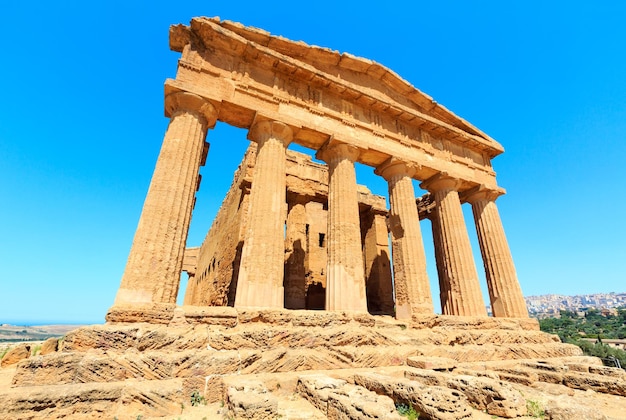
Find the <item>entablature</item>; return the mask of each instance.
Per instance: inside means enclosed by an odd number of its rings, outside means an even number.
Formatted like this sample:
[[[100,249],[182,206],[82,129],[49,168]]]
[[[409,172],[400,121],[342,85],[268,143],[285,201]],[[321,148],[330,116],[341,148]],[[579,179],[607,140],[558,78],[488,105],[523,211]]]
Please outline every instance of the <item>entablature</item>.
[[[416,179],[424,180],[441,171],[446,171],[467,182],[466,189],[478,184],[495,185],[495,174],[491,167],[490,159],[504,150],[499,144],[476,130],[464,129],[464,119],[456,125],[438,118],[443,111],[428,114],[414,106],[396,101],[392,97],[366,84],[375,75],[386,80],[398,76],[377,64],[378,73],[370,69],[375,63],[343,54],[336,65],[343,63],[357,71],[356,63],[369,66],[365,73],[370,79],[364,79],[362,86],[342,77],[341,72],[323,72],[310,64],[279,52],[296,45],[295,53],[317,48],[275,37],[274,44],[285,44],[276,50],[255,42],[253,29],[248,32],[249,40],[210,19],[193,20],[191,27],[173,27],[171,34],[172,49],[183,51],[176,80],[167,80],[166,94],[176,91],[189,91],[210,100],[219,110],[218,119],[234,126],[248,128],[259,117],[277,120],[292,126],[295,142],[316,151],[331,137],[338,141],[357,146],[361,151],[358,161],[375,168],[390,157],[397,156],[420,165],[421,169],[415,175]],[[414,91],[401,84],[397,88],[407,95],[415,95],[416,89],[403,82]],[[262,39],[267,46],[272,43]]]

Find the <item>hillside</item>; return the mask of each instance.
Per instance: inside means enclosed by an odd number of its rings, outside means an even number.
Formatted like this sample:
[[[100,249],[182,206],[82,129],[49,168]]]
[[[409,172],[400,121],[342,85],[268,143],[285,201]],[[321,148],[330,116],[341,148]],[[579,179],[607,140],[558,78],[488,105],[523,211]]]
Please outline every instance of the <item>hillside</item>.
[[[63,325],[65,324],[55,325],[29,326],[18,326],[7,324],[2,324],[0,327],[0,343],[5,342],[41,341],[51,337],[57,337],[65,335],[68,332],[82,326],[80,325]]]

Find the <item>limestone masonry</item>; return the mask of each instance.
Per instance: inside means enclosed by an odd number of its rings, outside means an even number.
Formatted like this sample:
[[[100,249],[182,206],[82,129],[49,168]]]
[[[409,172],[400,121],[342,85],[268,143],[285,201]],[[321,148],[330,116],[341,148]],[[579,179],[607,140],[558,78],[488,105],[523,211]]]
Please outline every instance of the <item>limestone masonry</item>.
[[[194,19],[189,27],[180,25],[170,29],[170,48],[182,53],[176,78],[165,83],[165,110],[171,120],[159,156],[118,294],[107,320],[123,321],[125,312],[137,314],[143,306],[164,314],[159,319],[168,320],[168,307],[175,304],[183,265],[192,278],[184,304],[256,308],[321,309],[391,314],[398,319],[409,319],[416,314],[434,314],[418,211],[411,179],[419,180],[434,204],[428,216],[433,226],[442,312],[447,315],[487,316],[461,207],[464,202],[472,206],[493,314],[497,317],[528,317],[526,308],[495,201],[504,191],[497,185],[490,161],[504,150],[495,140],[435,102],[384,67],[364,59],[280,38],[240,25],[208,19]],[[207,160],[206,133],[218,120],[248,130],[248,138],[255,146],[255,154],[244,161],[211,231],[197,255],[196,266],[189,262],[196,251],[184,249],[199,181],[199,169]],[[355,161],[369,166],[389,183],[390,211],[386,215],[384,201],[374,211],[360,200],[354,167]],[[293,142],[312,150],[327,166],[305,163],[291,164],[294,158],[285,150]],[[390,279],[388,255],[393,256],[394,279]],[[391,249],[387,249],[385,221],[391,234]]]
[[[0,419],[97,419],[179,418],[188,419],[400,419],[398,407],[418,411],[421,419],[529,418],[543,413],[550,419],[618,419],[626,410],[626,373],[621,369],[603,366],[599,359],[583,356],[579,348],[540,331],[536,320],[529,317],[495,201],[505,191],[497,184],[491,161],[504,149],[486,134],[437,103],[386,68],[372,61],[292,41],[218,18],[194,18],[190,24],[170,27],[170,49],[181,53],[176,78],[165,82],[165,114],[170,119],[116,298],[106,317],[106,324],[80,328],[59,339],[48,340],[37,355],[27,344],[8,351],[0,364]],[[201,247],[187,247],[187,236],[200,183],[199,168],[212,162],[206,137],[218,120],[245,130],[250,143],[220,209]],[[485,272],[493,317],[487,316],[461,206],[471,206]],[[432,225],[442,315],[436,315],[427,270],[420,219]],[[355,165],[358,161],[388,181],[389,210],[385,199],[356,184]],[[182,306],[176,306],[182,272],[190,275]],[[287,148],[292,142],[302,146],[323,163]],[[415,197],[414,179],[429,193]]]

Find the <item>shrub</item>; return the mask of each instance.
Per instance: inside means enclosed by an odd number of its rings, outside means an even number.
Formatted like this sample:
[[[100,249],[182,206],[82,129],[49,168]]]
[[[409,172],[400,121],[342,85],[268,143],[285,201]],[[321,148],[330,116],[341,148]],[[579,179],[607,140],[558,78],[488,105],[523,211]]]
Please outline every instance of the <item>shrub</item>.
[[[205,397],[201,395],[199,391],[196,390],[192,392],[191,397],[191,405],[194,407],[201,405],[199,404],[205,405],[206,401]]]
[[[409,420],[416,420],[419,418],[419,414],[411,405],[404,403],[396,403],[396,408],[398,412],[401,416],[405,417]]]
[[[537,401],[531,400],[527,400],[526,407],[527,407],[527,411],[529,416],[543,419],[545,416],[545,412],[541,404]]]

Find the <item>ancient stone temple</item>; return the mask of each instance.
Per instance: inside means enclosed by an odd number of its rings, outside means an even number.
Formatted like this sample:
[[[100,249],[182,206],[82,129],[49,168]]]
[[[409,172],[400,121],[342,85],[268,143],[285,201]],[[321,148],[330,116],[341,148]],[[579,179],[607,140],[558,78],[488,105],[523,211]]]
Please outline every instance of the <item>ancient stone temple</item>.
[[[438,104],[385,67],[371,61],[271,35],[263,31],[216,18],[194,18],[190,24],[170,27],[170,48],[181,53],[176,78],[165,82],[165,113],[170,120],[146,198],[119,290],[104,324],[79,328],[45,346],[46,351],[32,357],[25,348],[0,361],[0,419],[135,419],[139,418],[242,419],[401,419],[398,408],[420,412],[420,419],[471,419],[514,418],[544,412],[551,419],[606,419],[603,413],[622,415],[626,409],[626,374],[620,369],[603,366],[600,359],[583,356],[580,348],[540,331],[537,320],[529,318],[495,201],[505,191],[498,186],[490,161],[504,149],[486,134]],[[211,165],[207,135],[218,120],[245,130],[250,143],[220,209],[201,246],[192,248],[186,244],[202,165]],[[487,316],[461,206],[472,206],[493,316]],[[388,201],[356,183],[355,163],[365,164],[388,183]],[[424,249],[424,241],[433,240],[442,314],[435,314]],[[189,275],[183,306],[176,306],[182,272]],[[423,237],[419,222],[432,224],[433,238]],[[416,198],[414,181],[429,193]],[[287,148],[298,143],[307,155]]]
[[[196,306],[228,305],[243,308],[321,309],[394,314],[400,320],[434,312],[413,181],[420,181],[434,205],[428,215],[432,223],[442,310],[447,315],[486,316],[486,312],[461,205],[472,205],[494,317],[528,317],[495,200],[504,191],[497,184],[490,161],[504,150],[496,141],[437,103],[386,68],[368,60],[280,38],[236,24],[205,19],[171,28],[169,47],[182,53],[176,78],[165,82],[165,111],[170,120],[119,291],[109,316],[110,320],[124,319],[124,312],[136,315],[142,307],[166,320],[177,297],[183,265],[192,278],[184,303]],[[218,120],[248,130],[248,139],[256,145],[254,157],[247,157],[237,178],[212,229],[200,251],[184,250],[199,180],[199,167],[207,162],[206,133]],[[357,162],[367,165],[389,183],[389,213],[382,202],[373,207],[361,199],[353,166]],[[286,148],[293,142],[309,149],[327,165],[295,165]],[[379,272],[390,254],[393,260],[393,279]],[[318,171],[307,185],[300,187],[296,181]],[[305,270],[305,261],[324,265],[313,270]],[[387,248],[385,224],[391,235],[391,252]],[[309,245],[317,233],[321,250]],[[196,266],[185,262],[197,255]],[[318,282],[309,275],[320,275]]]
[[[284,309],[324,309],[327,262],[328,174],[326,166],[312,161],[311,156],[288,150],[286,154],[286,169],[287,207],[285,228],[284,287]],[[211,229],[201,247],[186,249],[185,253],[188,263],[182,267],[190,276],[184,299],[184,305],[207,306],[233,306],[237,289],[242,250],[249,222],[249,203],[257,149],[256,143],[251,143]],[[360,224],[360,239],[365,267],[364,279],[366,286],[369,313],[393,315],[393,294],[386,222],[387,211],[384,198],[372,194],[363,186],[359,186],[357,196]]]

